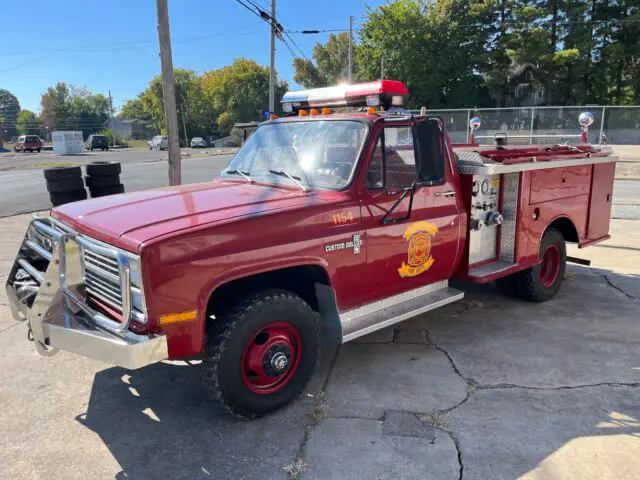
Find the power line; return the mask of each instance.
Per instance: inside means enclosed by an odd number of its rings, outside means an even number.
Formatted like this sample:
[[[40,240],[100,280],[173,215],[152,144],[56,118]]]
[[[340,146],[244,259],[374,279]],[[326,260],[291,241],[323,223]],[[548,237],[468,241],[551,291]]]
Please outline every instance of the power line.
[[[3,73],[23,67],[34,63],[57,54],[60,50],[56,50],[54,51],[49,53],[31,60],[15,66],[0,70],[0,74]]]
[[[49,49],[49,53],[66,52],[80,53],[87,52],[103,52],[147,48],[155,48],[158,43],[154,40],[140,40],[136,41],[119,42],[101,45],[87,45],[84,47],[62,47],[55,49]],[[242,30],[255,27],[262,22],[254,23],[223,31],[204,35],[183,37],[177,37],[172,41],[179,43],[185,43],[198,40],[227,35]],[[24,51],[12,53],[1,53],[0,57],[20,54],[39,53],[40,51]],[[247,32],[247,34],[253,34],[253,32]]]

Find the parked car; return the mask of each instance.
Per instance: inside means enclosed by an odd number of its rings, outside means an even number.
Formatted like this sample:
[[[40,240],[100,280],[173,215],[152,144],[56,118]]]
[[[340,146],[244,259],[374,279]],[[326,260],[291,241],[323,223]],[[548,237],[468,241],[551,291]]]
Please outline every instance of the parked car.
[[[106,136],[102,135],[90,135],[85,143],[85,148],[92,151],[95,149],[100,149],[107,152],[109,148],[108,144],[108,140]]]
[[[40,138],[36,135],[21,135],[18,139],[14,146],[14,151],[17,152],[27,152],[25,151],[31,152],[35,151],[40,152],[43,146],[43,143]]]
[[[207,144],[205,140],[201,137],[193,137],[190,143],[190,147],[193,148],[206,148]]]
[[[167,150],[168,148],[168,140],[167,136],[160,135],[156,135],[148,142],[149,148],[149,150]]]

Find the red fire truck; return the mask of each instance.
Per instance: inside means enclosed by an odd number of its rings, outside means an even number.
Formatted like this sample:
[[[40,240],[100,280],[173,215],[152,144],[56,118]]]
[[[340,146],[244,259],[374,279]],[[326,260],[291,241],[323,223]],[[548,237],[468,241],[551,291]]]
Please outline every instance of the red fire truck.
[[[416,116],[403,109],[409,91],[399,81],[382,81],[287,93],[282,100],[287,116],[262,123],[228,164],[220,176],[209,182],[98,198],[57,207],[47,216],[32,219],[6,285],[15,318],[28,322],[28,335],[43,356],[64,350],[134,370],[165,359],[202,359],[203,379],[208,391],[229,413],[252,418],[285,405],[303,390],[317,363],[321,341],[345,342],[463,298],[464,293],[448,284],[454,278],[477,283],[498,282],[503,289],[533,302],[551,300],[562,284],[567,258],[565,244],[572,241],[582,247],[607,239],[616,158],[609,149],[586,144],[515,147],[500,141],[498,146],[452,145],[441,119],[426,114]]]

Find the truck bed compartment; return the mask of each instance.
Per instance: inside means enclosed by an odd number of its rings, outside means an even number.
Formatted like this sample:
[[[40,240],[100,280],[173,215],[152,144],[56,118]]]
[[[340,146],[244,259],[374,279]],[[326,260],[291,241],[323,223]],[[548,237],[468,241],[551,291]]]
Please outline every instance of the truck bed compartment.
[[[589,193],[591,181],[592,165],[583,165],[579,166],[551,168],[531,171],[531,185],[529,203],[534,204],[581,195]]]
[[[593,173],[592,178],[591,193],[589,201],[589,210],[587,226],[587,237],[591,240],[599,239],[607,236],[609,232],[610,221],[612,205],[613,187],[616,163],[597,164],[593,165]]]

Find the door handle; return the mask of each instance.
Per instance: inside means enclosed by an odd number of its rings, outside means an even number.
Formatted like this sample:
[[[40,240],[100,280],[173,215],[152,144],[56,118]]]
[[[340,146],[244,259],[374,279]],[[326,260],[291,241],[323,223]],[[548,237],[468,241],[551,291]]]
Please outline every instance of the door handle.
[[[455,197],[456,195],[456,191],[452,191],[441,192],[437,192],[436,191],[435,196],[450,197]]]

